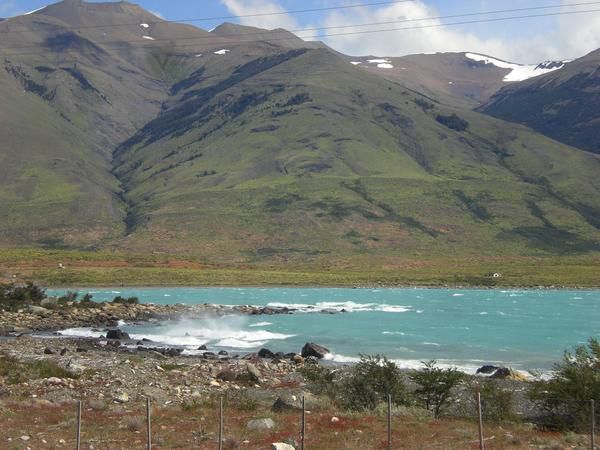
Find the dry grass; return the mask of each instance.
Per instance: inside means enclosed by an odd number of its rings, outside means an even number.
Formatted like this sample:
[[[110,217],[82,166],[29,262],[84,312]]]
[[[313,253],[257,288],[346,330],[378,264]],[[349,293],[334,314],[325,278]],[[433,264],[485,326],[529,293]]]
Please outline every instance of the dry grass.
[[[21,448],[20,436],[26,435],[32,437],[26,444],[31,448],[74,448],[76,407],[72,404],[50,404],[13,403],[0,410],[0,448]],[[371,415],[347,415],[330,411],[307,414],[307,448],[323,450],[336,449],[358,450],[386,448],[385,418]],[[155,449],[216,449],[218,440],[218,410],[184,411],[176,407],[167,408],[153,407],[153,440]],[[91,444],[96,448],[127,449],[143,448],[146,443],[144,409],[130,405],[126,410],[121,407],[102,410],[84,407],[82,441],[85,449]],[[395,417],[393,424],[394,449],[461,449],[477,448],[477,424],[471,421],[447,419],[441,420]],[[268,431],[248,431],[245,426],[249,420],[270,415],[268,410],[244,411],[228,408],[225,412],[225,448],[266,449],[274,442],[299,442],[300,418],[298,413],[275,414],[276,429]],[[587,437],[579,435],[539,432],[526,425],[515,425],[509,426],[485,426],[486,448],[492,450],[542,448],[564,449],[588,445]],[[338,422],[330,421],[333,415],[339,418]],[[66,443],[59,445],[61,438]]]

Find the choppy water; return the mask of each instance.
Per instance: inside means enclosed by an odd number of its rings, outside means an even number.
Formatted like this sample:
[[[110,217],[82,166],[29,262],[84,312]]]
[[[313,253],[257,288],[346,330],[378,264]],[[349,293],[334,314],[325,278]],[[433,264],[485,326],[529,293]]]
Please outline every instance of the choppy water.
[[[158,325],[124,326],[136,339],[144,337],[173,345],[185,345],[192,350],[205,343],[211,350],[250,351],[263,347],[282,352],[299,351],[305,342],[314,341],[331,349],[330,359],[341,362],[354,361],[361,354],[382,353],[405,367],[419,367],[420,361],[432,359],[470,371],[489,363],[508,365],[525,370],[549,370],[562,356],[564,350],[587,341],[590,336],[600,336],[600,291],[561,291],[539,290],[527,291],[416,289],[242,288],[167,288],[117,289],[90,290],[96,300],[111,300],[115,295],[139,297],[142,302],[161,303],[289,306],[302,311],[292,315],[256,316],[250,317],[228,316],[197,321],[185,320],[178,323],[163,323]],[[70,334],[94,334],[89,330],[68,330]]]

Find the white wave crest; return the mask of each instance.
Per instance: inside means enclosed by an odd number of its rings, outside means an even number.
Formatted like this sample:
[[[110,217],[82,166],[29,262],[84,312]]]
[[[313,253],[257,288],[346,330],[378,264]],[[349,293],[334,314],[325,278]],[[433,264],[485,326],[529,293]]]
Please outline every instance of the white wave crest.
[[[229,338],[218,341],[215,345],[219,347],[238,348],[242,348],[246,349],[253,348],[257,348],[265,345],[267,341],[255,341],[249,342],[239,339]]]
[[[259,323],[248,325],[251,327],[262,327],[272,325],[272,323],[270,322],[257,322]]]
[[[66,329],[58,332],[61,336],[72,337],[77,337],[100,338],[106,334],[101,331],[95,331],[91,329],[87,328],[72,328]]]
[[[359,312],[378,312],[401,313],[412,311],[410,306],[394,305],[374,303],[358,303],[351,301],[343,302],[319,302],[313,305],[309,304],[297,303],[271,302],[266,306],[273,308],[289,308],[297,311],[306,313],[325,312],[346,312],[350,313]]]

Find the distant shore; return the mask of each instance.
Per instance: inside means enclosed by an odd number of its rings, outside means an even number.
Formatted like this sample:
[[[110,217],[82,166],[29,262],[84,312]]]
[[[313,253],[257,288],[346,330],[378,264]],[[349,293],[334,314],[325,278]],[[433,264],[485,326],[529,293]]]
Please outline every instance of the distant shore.
[[[426,256],[394,256],[380,257],[359,254],[356,258],[329,258],[325,260],[286,262],[269,261],[248,263],[202,263],[190,256],[116,254],[59,250],[0,249],[0,282],[33,280],[44,286],[57,288],[78,286],[95,287],[154,287],[158,286],[181,287],[191,286],[222,287],[309,287],[420,288],[490,289],[589,289],[600,288],[600,277],[596,268],[600,266],[600,254],[576,256]]]

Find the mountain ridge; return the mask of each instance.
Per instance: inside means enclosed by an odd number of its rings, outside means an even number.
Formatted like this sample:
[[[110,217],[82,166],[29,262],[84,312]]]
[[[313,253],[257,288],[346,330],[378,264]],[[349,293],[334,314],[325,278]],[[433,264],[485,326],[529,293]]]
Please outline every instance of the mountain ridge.
[[[0,31],[16,23],[32,32],[22,44],[42,46],[45,52],[6,56],[0,76],[0,91],[8,92],[11,108],[0,108],[0,117],[11,118],[0,131],[6,142],[0,157],[5,165],[0,206],[11,213],[0,220],[2,245],[33,245],[55,248],[91,248],[139,252],[192,253],[214,261],[306,261],[363,254],[378,256],[460,253],[469,254],[575,254],[600,250],[600,187],[597,181],[598,157],[552,141],[526,128],[470,110],[487,99],[508,70],[470,60],[464,54],[420,55],[401,58],[363,58],[363,63],[320,44],[302,42],[299,38],[277,39],[284,31],[257,30],[229,24],[211,32],[162,20],[123,3],[109,5],[72,1],[0,23]],[[242,39],[240,35],[265,34],[266,40]],[[99,19],[112,27],[83,26]],[[446,63],[451,68],[444,74],[440,68]],[[56,155],[48,158],[48,144]],[[34,128],[30,136],[19,131]]]
[[[527,125],[538,131],[567,144],[596,153],[600,153],[600,138],[597,132],[597,123],[600,118],[600,109],[598,105],[600,89],[600,50],[596,50],[583,57],[571,62],[562,70],[529,80],[521,84],[504,88],[491,97],[489,101],[482,106],[479,110],[493,116]]]

